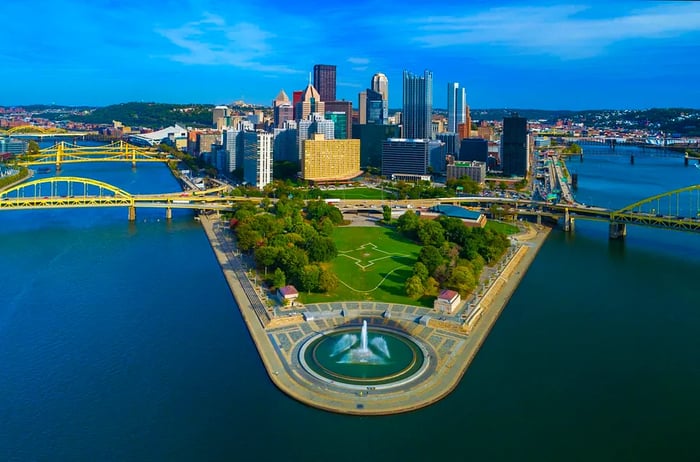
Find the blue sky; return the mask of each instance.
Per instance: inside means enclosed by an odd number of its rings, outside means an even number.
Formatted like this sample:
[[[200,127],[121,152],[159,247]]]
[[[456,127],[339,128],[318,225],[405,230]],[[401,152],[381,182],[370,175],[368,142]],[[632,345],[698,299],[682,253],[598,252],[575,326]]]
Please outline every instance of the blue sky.
[[[466,89],[471,108],[527,108],[560,109],[678,107],[700,107],[700,2],[583,2],[574,4],[447,0],[438,3],[410,0],[400,2],[356,0],[337,6],[335,2],[164,0],[4,0],[0,54],[0,105],[32,104],[103,105],[131,101],[226,103],[239,100],[268,105],[282,87],[289,94],[305,87],[314,63],[337,64],[338,98],[357,102],[357,93],[368,86],[375,71],[388,75],[391,108],[401,107],[401,76],[404,68],[418,74],[429,68],[434,73],[434,107],[445,107],[447,81],[459,81]]]

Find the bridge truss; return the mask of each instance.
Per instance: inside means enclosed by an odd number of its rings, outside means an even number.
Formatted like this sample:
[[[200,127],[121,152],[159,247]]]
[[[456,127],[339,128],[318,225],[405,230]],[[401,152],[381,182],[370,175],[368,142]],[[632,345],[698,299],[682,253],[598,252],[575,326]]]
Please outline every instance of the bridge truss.
[[[653,196],[629,205],[611,213],[610,218],[611,222],[659,227],[690,231],[700,231],[700,185],[693,185]]]
[[[55,165],[56,169],[60,169],[62,164],[71,163],[102,162],[131,162],[133,167],[138,162],[154,162],[161,163],[171,160],[165,156],[158,156],[155,152],[132,145],[121,140],[108,145],[94,146],[79,146],[65,142],[59,142],[52,146],[41,150],[36,154],[30,154],[19,157],[18,165],[27,167],[45,165]]]

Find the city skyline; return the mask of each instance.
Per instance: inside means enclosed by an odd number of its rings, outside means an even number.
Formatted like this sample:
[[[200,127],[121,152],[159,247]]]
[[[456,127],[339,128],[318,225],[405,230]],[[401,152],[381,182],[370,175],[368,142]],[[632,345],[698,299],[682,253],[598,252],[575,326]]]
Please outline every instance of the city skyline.
[[[700,107],[700,90],[694,85],[700,74],[692,59],[700,52],[700,4],[696,2],[627,2],[611,4],[594,1],[569,6],[546,1],[528,7],[515,2],[447,2],[438,10],[414,0],[398,9],[396,4],[361,1],[340,8],[330,4],[299,12],[282,2],[268,2],[264,6],[219,4],[205,0],[181,3],[166,1],[156,6],[135,1],[57,2],[40,1],[33,3],[31,19],[6,21],[2,35],[13,44],[0,53],[6,71],[0,78],[0,105],[54,104],[98,106],[131,101],[224,104],[239,100],[268,106],[282,88],[288,94],[306,87],[315,63],[337,66],[337,99],[358,104],[358,92],[370,87],[373,74],[384,73],[389,81],[389,108],[401,108],[401,80],[404,69],[418,74],[429,68],[434,74],[434,108],[447,108],[446,83],[458,81],[466,90],[468,104],[473,108],[614,109],[661,107]],[[12,0],[3,5],[7,18],[26,18],[27,4]]]

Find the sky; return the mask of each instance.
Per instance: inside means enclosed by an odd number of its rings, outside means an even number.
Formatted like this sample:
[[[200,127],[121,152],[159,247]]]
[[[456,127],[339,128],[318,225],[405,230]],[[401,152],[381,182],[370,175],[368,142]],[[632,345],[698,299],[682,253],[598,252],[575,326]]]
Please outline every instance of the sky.
[[[440,2],[358,0],[315,2],[214,0],[3,0],[0,34],[0,105],[52,104],[100,106],[132,101],[225,104],[240,100],[267,106],[282,88],[291,97],[293,91],[305,88],[314,64],[337,65],[337,97],[357,104],[358,93],[369,86],[373,73],[382,72],[389,78],[389,108],[401,109],[403,69],[420,74],[426,69],[433,72],[434,108],[446,108],[447,83],[456,81],[466,88],[470,108],[609,109],[641,109],[655,107],[700,107],[700,2],[686,1],[582,2],[578,3],[462,0],[444,0]]]

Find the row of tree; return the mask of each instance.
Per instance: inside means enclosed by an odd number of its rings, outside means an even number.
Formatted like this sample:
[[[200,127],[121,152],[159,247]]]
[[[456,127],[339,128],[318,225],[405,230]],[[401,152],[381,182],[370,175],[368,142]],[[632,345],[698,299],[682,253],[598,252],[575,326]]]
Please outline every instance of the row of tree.
[[[303,199],[284,196],[274,204],[264,203],[257,207],[250,204],[244,205],[235,212],[231,221],[231,226],[236,235],[239,249],[252,254],[257,267],[264,272],[265,278],[275,287],[281,287],[288,283],[293,284],[300,290],[310,292],[325,292],[334,290],[339,282],[337,276],[322,264],[331,260],[337,256],[337,248],[331,237],[335,225],[342,223],[343,219],[342,214],[337,208],[321,200],[309,201],[305,208]]]
[[[458,218],[442,216],[434,220],[422,220],[412,211],[407,211],[396,222],[397,231],[422,245],[418,260],[414,266],[412,275],[406,282],[405,286],[407,295],[413,298],[418,298],[424,295],[436,295],[440,287],[456,290],[464,297],[475,289],[484,266],[495,262],[503,255],[509,246],[509,242],[505,234],[492,230],[476,227],[468,227]]]

